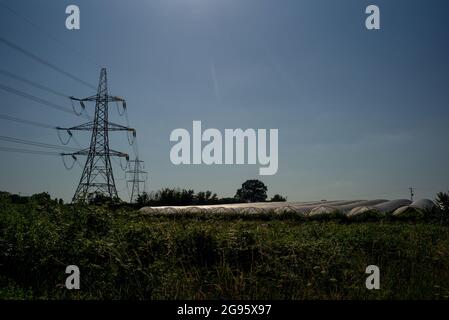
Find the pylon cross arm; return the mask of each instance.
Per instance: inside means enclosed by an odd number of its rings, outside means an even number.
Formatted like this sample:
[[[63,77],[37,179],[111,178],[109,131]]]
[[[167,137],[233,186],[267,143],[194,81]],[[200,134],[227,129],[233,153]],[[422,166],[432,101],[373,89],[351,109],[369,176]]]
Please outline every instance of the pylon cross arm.
[[[57,127],[58,130],[80,131],[92,131],[95,126],[94,122],[92,121],[76,126],[67,128],[63,127]],[[107,130],[112,131],[126,131],[133,132],[134,137],[135,135],[136,129],[128,127],[121,125],[109,122],[108,125]]]
[[[59,155],[64,156],[68,156],[85,155],[89,155],[89,153],[91,153],[96,156],[107,156],[105,155],[120,157],[127,158],[128,160],[129,156],[127,153],[123,153],[118,151],[110,150],[107,152],[102,152],[104,151],[98,152],[99,151],[93,152],[91,152],[90,149],[85,149],[72,153],[62,153]]]
[[[81,102],[92,101],[96,102],[98,100],[106,100],[109,102],[126,102],[126,100],[120,97],[116,96],[108,95],[104,96],[96,94],[85,98],[78,98],[71,96],[70,97],[71,100],[79,101]]]
[[[109,123],[108,130],[111,131],[128,131],[133,132],[134,136],[136,131],[134,128],[132,128],[121,125],[110,122]]]

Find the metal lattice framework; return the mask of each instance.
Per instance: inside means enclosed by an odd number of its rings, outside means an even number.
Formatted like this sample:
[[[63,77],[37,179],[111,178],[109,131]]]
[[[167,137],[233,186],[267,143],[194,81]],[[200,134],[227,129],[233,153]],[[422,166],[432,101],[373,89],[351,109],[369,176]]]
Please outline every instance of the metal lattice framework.
[[[115,183],[110,157],[114,156],[128,158],[128,154],[117,151],[111,150],[109,146],[109,131],[131,131],[135,137],[135,129],[108,122],[108,102],[122,102],[125,109],[127,104],[124,99],[114,96],[108,95],[107,76],[106,69],[102,68],[101,70],[97,94],[96,95],[81,99],[71,97],[72,100],[79,101],[84,110],[84,102],[95,102],[95,115],[93,120],[81,125],[68,128],[57,127],[58,130],[66,130],[71,137],[73,131],[92,131],[90,147],[73,153],[64,153],[63,156],[72,156],[75,160],[77,155],[87,155],[87,157],[79,184],[73,197],[72,202],[86,202],[90,196],[97,195],[102,195],[111,199],[118,199],[118,195]]]
[[[137,198],[140,194],[140,184],[143,183],[144,185],[144,189],[145,191],[145,186],[146,180],[142,180],[141,177],[142,174],[147,174],[147,171],[143,171],[143,161],[137,158],[134,160],[130,160],[129,162],[134,164],[130,171],[126,171],[126,173],[128,173],[132,174],[132,179],[128,180],[127,179],[127,183],[132,183],[132,189],[131,193],[130,200],[131,203],[135,203],[137,200]]]

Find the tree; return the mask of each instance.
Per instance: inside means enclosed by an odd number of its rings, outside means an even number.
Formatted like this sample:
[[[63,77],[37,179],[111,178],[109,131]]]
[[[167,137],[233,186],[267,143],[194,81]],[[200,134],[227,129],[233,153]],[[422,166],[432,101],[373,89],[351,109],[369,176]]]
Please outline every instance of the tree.
[[[439,192],[437,195],[436,201],[439,208],[445,213],[449,213],[449,194],[447,193]]]
[[[248,202],[262,202],[266,200],[267,196],[267,188],[264,183],[256,179],[248,180],[243,183],[241,188],[237,190],[235,197],[241,201]]]
[[[150,201],[150,197],[147,192],[141,192],[143,193],[139,194],[136,200],[136,203],[140,206],[145,206],[149,205]]]
[[[93,193],[89,193],[87,197],[87,200],[88,204],[93,205],[115,204],[120,202],[120,199],[116,197],[112,198],[109,197],[99,192],[95,192]]]
[[[218,201],[218,197],[216,193],[213,193],[209,190],[205,192],[202,191],[198,192],[195,196],[196,201],[195,204],[201,205],[210,204],[214,204]]]
[[[179,196],[179,201],[180,205],[191,205],[193,204],[194,196],[194,190],[190,189],[189,190],[183,189],[182,190]]]
[[[49,204],[51,201],[51,197],[49,193],[47,192],[42,192],[40,193],[34,194],[31,196],[31,200],[36,202],[37,203],[42,205],[45,204]]]
[[[196,198],[197,204],[202,205],[206,204],[206,193],[201,191],[197,193]]]
[[[216,193],[212,193],[211,191],[206,191],[206,203],[209,204],[213,204],[217,202],[218,201],[218,197]]]
[[[155,197],[156,202],[157,200],[158,205],[179,205],[179,197],[180,191],[175,189],[165,188],[162,189],[156,192]]]
[[[283,197],[283,196],[279,194],[275,194],[271,199],[270,201],[273,202],[285,202],[287,199],[287,197]]]

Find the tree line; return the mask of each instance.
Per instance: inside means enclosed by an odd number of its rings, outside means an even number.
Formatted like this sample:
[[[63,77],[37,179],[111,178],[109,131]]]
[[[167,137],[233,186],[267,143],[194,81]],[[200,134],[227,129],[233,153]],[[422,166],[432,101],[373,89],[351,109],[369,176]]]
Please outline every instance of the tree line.
[[[253,179],[245,181],[237,191],[234,197],[219,198],[216,193],[209,191],[202,191],[195,193],[195,191],[191,189],[169,188],[164,188],[155,192],[149,193],[144,192],[137,197],[137,206],[172,206],[201,205],[228,204],[235,203],[258,202],[263,202],[267,201],[267,186],[260,180]],[[287,198],[276,193],[269,201],[283,202],[287,200]]]
[[[282,202],[288,199],[280,194],[275,194],[272,198],[268,200],[267,192],[268,188],[262,181],[254,179],[245,181],[237,191],[234,197],[221,197],[209,190],[196,192],[192,189],[170,188],[164,188],[154,192],[149,193],[143,192],[138,196],[136,205],[137,207],[148,206],[175,206],[198,205],[230,204],[235,203],[260,202],[270,201],[273,202]],[[63,199],[52,199],[48,192],[44,192],[28,196],[23,196],[6,192],[0,192],[0,196],[8,198],[12,203],[25,204],[32,202],[43,204],[57,204],[64,205]],[[102,194],[97,194],[93,193],[88,196],[87,202],[91,205],[108,205],[121,206],[127,204],[119,199],[111,199]]]

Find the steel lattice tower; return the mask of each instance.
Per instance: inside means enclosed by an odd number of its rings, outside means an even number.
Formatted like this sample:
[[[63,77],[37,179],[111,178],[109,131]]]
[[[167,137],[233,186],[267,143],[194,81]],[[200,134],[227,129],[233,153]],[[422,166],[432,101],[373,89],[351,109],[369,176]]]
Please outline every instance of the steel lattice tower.
[[[143,171],[143,161],[137,158],[134,160],[130,160],[129,162],[134,164],[134,166],[130,171],[126,171],[126,173],[130,173],[132,174],[132,178],[131,180],[127,180],[127,183],[132,182],[132,189],[130,199],[130,203],[135,203],[137,200],[137,198],[140,194],[140,184],[144,182],[144,190],[145,188],[145,180],[141,180],[140,174],[147,174],[147,171]]]
[[[64,128],[58,127],[59,130],[67,130],[70,136],[72,135],[71,131],[92,131],[91,140],[89,149],[81,150],[77,152],[63,155],[70,155],[76,159],[76,155],[87,155],[87,157],[79,184],[73,197],[72,202],[86,202],[91,196],[99,194],[111,199],[118,199],[118,195],[115,183],[110,156],[125,157],[128,161],[128,155],[124,153],[109,149],[109,131],[131,131],[135,137],[135,130],[131,128],[112,123],[108,121],[108,102],[121,101],[126,109],[125,101],[119,97],[108,95],[107,76],[106,69],[102,68],[101,70],[97,94],[93,96],[82,99],[71,97],[72,100],[79,101],[83,109],[85,101],[95,101],[95,115],[93,120],[81,125],[69,128]]]

